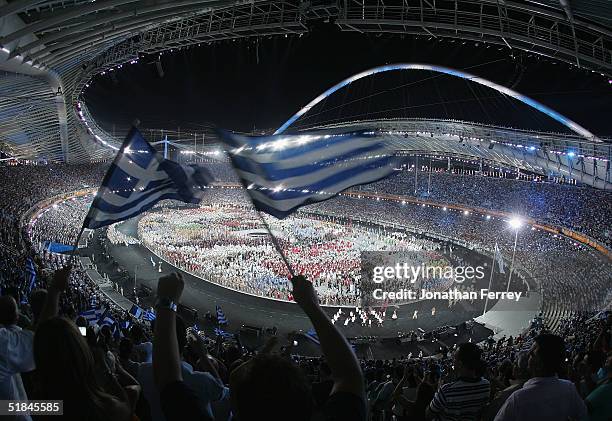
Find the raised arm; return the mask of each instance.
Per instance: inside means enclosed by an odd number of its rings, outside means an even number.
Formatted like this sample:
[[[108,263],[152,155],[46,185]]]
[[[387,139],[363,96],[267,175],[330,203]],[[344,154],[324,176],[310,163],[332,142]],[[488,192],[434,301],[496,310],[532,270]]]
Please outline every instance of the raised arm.
[[[65,291],[69,284],[70,275],[72,267],[67,265],[66,267],[56,270],[50,285],[47,290],[47,294],[39,317],[37,323],[41,322],[58,315],[59,309],[59,299],[61,292]]]
[[[184,286],[184,282],[180,274],[175,273],[162,277],[158,281],[157,300],[166,304],[156,306],[156,315],[153,345],[153,365],[155,381],[159,390],[162,390],[167,384],[182,380],[181,363],[177,338],[176,333],[176,311],[169,306],[170,304],[178,305]]]
[[[169,421],[202,420],[212,420],[199,404],[198,398],[194,392],[182,381],[181,362],[176,330],[176,308],[180,300],[184,286],[184,282],[180,273],[174,273],[159,279],[157,294],[156,319],[153,346],[153,368],[155,382],[160,393],[160,401],[165,419]]]
[[[346,339],[331,322],[319,305],[317,294],[311,282],[301,275],[291,278],[294,298],[309,318],[318,336],[325,357],[331,369],[334,382],[332,393],[341,392],[349,392],[365,400],[364,382],[362,372],[357,359]]]

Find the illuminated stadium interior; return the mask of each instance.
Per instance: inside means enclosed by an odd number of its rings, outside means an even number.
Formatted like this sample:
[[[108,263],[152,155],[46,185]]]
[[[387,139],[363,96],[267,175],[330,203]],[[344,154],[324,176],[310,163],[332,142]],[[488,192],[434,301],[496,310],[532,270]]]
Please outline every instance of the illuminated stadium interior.
[[[351,420],[355,421],[573,419],[596,420],[612,418],[612,182],[612,4],[604,0],[297,1],[0,0],[0,345],[0,402],[0,415],[62,413],[61,419]]]

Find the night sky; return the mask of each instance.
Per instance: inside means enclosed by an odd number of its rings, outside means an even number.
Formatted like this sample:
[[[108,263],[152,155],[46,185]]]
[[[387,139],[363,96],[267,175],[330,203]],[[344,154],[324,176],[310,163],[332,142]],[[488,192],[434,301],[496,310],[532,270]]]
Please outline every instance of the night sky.
[[[358,72],[387,63],[412,62],[436,64],[464,70],[514,89],[543,103],[599,135],[612,135],[612,85],[599,75],[504,47],[468,42],[382,35],[368,35],[341,32],[334,26],[321,24],[306,35],[260,39],[258,49],[253,39],[204,45],[161,55],[165,78],[158,77],[153,57],[143,57],[138,64],[124,66],[111,77],[99,75],[85,93],[85,100],[99,123],[108,130],[121,134],[135,118],[139,118],[144,128],[195,130],[208,123],[237,131],[274,130],[299,109],[330,86]],[[336,94],[318,108],[302,124],[318,124],[350,118],[395,117],[423,117],[454,118],[521,128],[563,131],[562,127],[547,117],[487,88],[447,76],[436,76],[429,72],[392,72],[363,80]]]

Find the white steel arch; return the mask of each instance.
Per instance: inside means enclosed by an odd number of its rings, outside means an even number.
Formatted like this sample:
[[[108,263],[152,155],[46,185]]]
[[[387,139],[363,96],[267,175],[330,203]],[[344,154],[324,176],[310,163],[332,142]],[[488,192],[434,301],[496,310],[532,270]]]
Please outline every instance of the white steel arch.
[[[593,141],[601,141],[595,135],[580,125],[539,102],[517,92],[509,88],[463,71],[435,65],[415,63],[399,63],[397,64],[385,65],[376,67],[356,74],[340,82],[326,90],[301,109],[276,130],[274,134],[281,134],[298,119],[323,100],[343,88],[360,79],[384,72],[403,70],[426,70],[453,76],[468,80],[493,89],[517,100],[545,114],[564,125],[574,132],[588,140]]]

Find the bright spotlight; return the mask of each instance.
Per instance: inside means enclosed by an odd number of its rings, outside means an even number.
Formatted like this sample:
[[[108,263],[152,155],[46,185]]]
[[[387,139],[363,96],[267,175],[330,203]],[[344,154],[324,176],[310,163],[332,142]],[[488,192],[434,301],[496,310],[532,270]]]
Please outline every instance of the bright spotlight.
[[[513,229],[517,229],[521,227],[523,225],[523,221],[518,217],[514,217],[509,220],[509,224]]]
[[[575,155],[575,153],[573,152],[569,152],[566,154],[570,157],[574,157]]]
[[[491,219],[491,216],[490,215],[486,215],[486,219],[489,220]]]
[[[465,215],[469,215],[469,211],[468,210],[464,210],[463,214]]]

